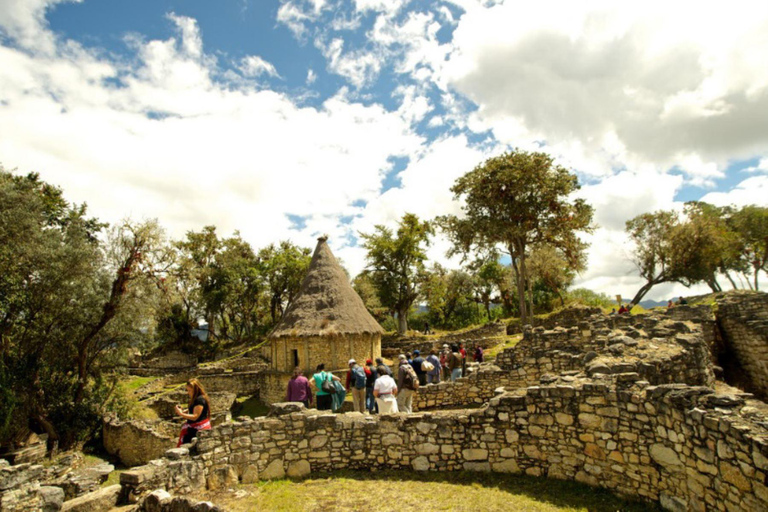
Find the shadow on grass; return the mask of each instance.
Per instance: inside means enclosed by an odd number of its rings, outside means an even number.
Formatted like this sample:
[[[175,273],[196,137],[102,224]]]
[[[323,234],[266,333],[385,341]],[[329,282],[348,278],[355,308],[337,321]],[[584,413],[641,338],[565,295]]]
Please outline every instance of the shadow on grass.
[[[576,482],[516,475],[473,472],[420,472],[389,470],[375,472],[343,471],[314,475],[307,479],[298,481],[280,480],[259,483],[260,506],[273,510],[363,510],[375,505],[377,510],[415,511],[422,510],[514,510],[554,510],[612,512],[620,511],[635,512],[661,510],[653,504],[623,499],[606,490],[593,488]],[[250,510],[251,506],[241,502],[232,510]]]
[[[652,504],[624,499],[613,494],[608,490],[591,487],[577,482],[534,477],[524,475],[475,472],[418,472],[389,470],[380,472],[360,473],[349,471],[333,473],[330,477],[342,477],[354,480],[370,480],[394,482],[435,482],[497,489],[506,493],[526,496],[540,502],[544,502],[561,507],[581,509],[598,512],[633,511],[657,511],[662,509]]]

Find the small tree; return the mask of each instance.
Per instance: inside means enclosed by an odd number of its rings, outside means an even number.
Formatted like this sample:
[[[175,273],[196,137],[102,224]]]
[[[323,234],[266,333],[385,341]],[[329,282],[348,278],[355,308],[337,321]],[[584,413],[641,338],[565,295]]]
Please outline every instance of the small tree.
[[[439,217],[438,222],[454,243],[453,253],[488,252],[499,249],[510,255],[512,271],[515,279],[520,315],[524,323],[530,322],[532,314],[532,286],[527,258],[531,246],[538,244],[548,245],[561,252],[569,266],[575,266],[587,245],[578,238],[577,232],[590,232],[593,228],[592,224],[593,209],[581,199],[573,199],[572,195],[579,187],[577,176],[555,163],[548,154],[537,152],[514,151],[490,159],[458,179],[451,189],[457,199],[464,199],[464,217],[450,216]]]
[[[372,234],[359,233],[364,242],[363,246],[367,251],[366,259],[368,264],[367,268],[378,294],[381,304],[398,317],[398,333],[405,334],[407,330],[407,319],[409,310],[419,296],[418,285],[418,277],[424,267],[424,262],[427,258],[425,248],[430,242],[429,237],[434,233],[430,222],[423,222],[414,214],[406,213],[399,222],[396,234],[390,229],[378,224]]]
[[[758,277],[760,270],[768,274],[768,208],[749,205],[733,213],[730,219],[730,223],[737,236],[740,247],[740,257],[743,269],[751,268],[754,290],[759,290]]]
[[[273,324],[279,321],[287,307],[298,293],[311,261],[311,250],[307,248],[301,248],[288,241],[282,241],[277,247],[273,244],[259,251],[258,256],[262,263],[262,272],[267,282],[267,286],[270,293],[270,312]]]

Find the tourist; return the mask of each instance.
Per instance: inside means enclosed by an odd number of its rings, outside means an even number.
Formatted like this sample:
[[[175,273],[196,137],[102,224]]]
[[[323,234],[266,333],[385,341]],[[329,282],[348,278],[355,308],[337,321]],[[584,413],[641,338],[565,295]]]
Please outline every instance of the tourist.
[[[443,380],[447,381],[450,377],[450,371],[448,365],[450,358],[451,353],[448,344],[444,344],[441,352],[440,357],[441,367],[443,371]]]
[[[461,355],[459,352],[458,346],[454,345],[451,348],[452,352],[448,360],[448,368],[450,372],[450,377],[452,382],[455,382],[459,378],[463,376],[462,366],[463,360]]]
[[[484,355],[483,348],[479,345],[477,345],[475,349],[474,355],[473,357],[474,361],[478,363],[482,363],[484,359]]]
[[[210,401],[202,385],[195,377],[186,382],[186,390],[189,397],[188,406],[188,412],[185,414],[180,406],[176,405],[175,410],[175,414],[187,420],[182,427],[177,445],[177,447],[191,442],[196,436],[199,430],[211,430],[210,415]]]
[[[408,351],[405,355],[407,361],[410,366],[413,367],[412,354],[409,352]]]
[[[391,377],[393,377],[393,373],[390,367],[384,363],[382,358],[380,358],[382,357],[376,358],[376,364],[377,368],[382,367],[384,367],[387,374]]]
[[[316,404],[318,410],[331,410],[333,403],[333,395],[337,393],[333,382],[334,380],[340,383],[340,379],[331,373],[324,370],[325,366],[322,363],[316,366],[316,371],[310,384],[315,388],[316,394]]]
[[[359,365],[354,359],[350,359],[348,363],[349,367],[346,378],[346,390],[352,393],[353,401],[353,411],[364,413],[365,411],[365,404],[366,374],[364,368]]]
[[[612,308],[611,313],[610,311],[609,315],[615,315],[616,313],[616,308]]]
[[[397,385],[399,392],[397,396],[398,412],[412,413],[412,400],[414,391],[418,388],[418,378],[413,368],[408,362],[406,356],[401,354],[399,357],[399,361]]]
[[[462,358],[462,375],[466,375],[466,366],[467,354],[466,350],[463,345],[460,341],[459,346],[459,352]]]
[[[378,375],[374,387],[374,395],[376,399],[377,406],[380,414],[390,414],[398,412],[397,396],[398,392],[397,386],[393,378],[389,375],[388,370],[385,366],[381,365],[377,370]]]
[[[431,333],[430,327],[428,322],[426,321],[425,320],[424,327],[424,335],[427,335]]]
[[[426,385],[426,372],[423,366],[425,360],[420,354],[420,350],[414,350],[413,354],[414,356],[412,366],[418,378],[419,384],[422,386]]]
[[[432,370],[427,371],[427,380],[428,384],[436,384],[440,382],[440,376],[443,366],[439,357],[436,349],[432,349],[430,354],[427,358],[427,362],[432,364],[433,368]]]
[[[678,305],[687,305],[688,303],[686,299],[682,296],[680,296],[678,301]]]
[[[376,368],[374,367],[371,359],[367,359],[365,368],[366,372],[366,408],[371,415],[378,411],[375,398],[373,392],[374,387],[378,374]]]
[[[668,301],[667,308],[669,309],[673,308],[675,306],[672,300],[671,299]]]
[[[627,313],[627,309],[626,308],[622,303],[618,311],[618,314],[623,314]]]
[[[286,402],[302,402],[306,408],[309,408],[312,403],[312,394],[308,379],[304,376],[301,367],[295,367],[293,375],[289,381],[287,387]]]

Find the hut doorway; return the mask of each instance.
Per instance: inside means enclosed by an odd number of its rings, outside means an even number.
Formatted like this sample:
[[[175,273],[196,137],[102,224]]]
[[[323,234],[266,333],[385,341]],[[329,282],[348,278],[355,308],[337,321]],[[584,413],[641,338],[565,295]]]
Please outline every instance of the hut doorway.
[[[298,367],[299,365],[299,358],[298,351],[299,350],[296,349],[292,350],[293,358],[293,365],[294,367]]]

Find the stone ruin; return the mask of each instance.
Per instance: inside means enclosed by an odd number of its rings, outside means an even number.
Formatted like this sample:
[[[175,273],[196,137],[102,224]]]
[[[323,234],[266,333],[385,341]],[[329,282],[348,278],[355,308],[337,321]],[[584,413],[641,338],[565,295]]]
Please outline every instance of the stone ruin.
[[[764,294],[728,294],[718,297],[716,306],[685,306],[638,316],[589,314],[552,327],[526,328],[519,344],[500,353],[492,364],[470,365],[471,373],[456,382],[422,387],[414,398],[414,415],[367,416],[357,413],[335,414],[304,409],[301,404],[274,404],[269,417],[224,422],[211,431],[202,432],[192,445],[165,451],[161,457],[122,473],[118,492],[111,490],[110,499],[136,504],[136,510],[215,510],[215,504],[195,502],[194,492],[200,488],[225,489],[235,484],[348,469],[399,469],[413,471],[489,471],[574,480],[677,511],[694,510],[762,511],[768,509],[768,405],[762,402],[768,381],[768,297]],[[1,510],[18,510],[24,484],[7,484],[8,466],[0,478]],[[746,378],[741,390],[716,380],[716,376],[728,379],[735,366]],[[25,496],[40,500],[52,491],[39,485],[36,491],[27,489]],[[724,365],[724,353],[734,360]]]

